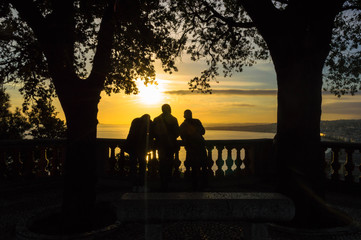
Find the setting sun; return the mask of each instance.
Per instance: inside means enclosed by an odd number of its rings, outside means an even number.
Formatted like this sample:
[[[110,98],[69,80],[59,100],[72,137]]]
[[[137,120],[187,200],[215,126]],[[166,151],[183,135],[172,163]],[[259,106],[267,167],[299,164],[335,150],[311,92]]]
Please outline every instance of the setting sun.
[[[158,82],[158,84],[148,84],[146,87],[143,82],[139,81],[137,81],[137,86],[139,90],[139,93],[136,95],[139,97],[139,101],[143,103],[144,104],[150,105],[155,104],[159,104],[163,99],[163,92],[161,87]]]

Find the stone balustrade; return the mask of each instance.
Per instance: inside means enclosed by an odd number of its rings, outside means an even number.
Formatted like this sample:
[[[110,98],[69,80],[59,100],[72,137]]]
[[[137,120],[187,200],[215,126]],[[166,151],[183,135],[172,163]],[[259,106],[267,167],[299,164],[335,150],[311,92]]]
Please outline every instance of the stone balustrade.
[[[257,139],[253,140],[206,140],[208,175],[218,177],[247,176],[253,175],[258,176],[272,175],[276,173],[276,167],[273,163],[272,143],[272,139]],[[17,140],[15,141],[0,141],[0,178],[24,177],[33,176],[39,177],[58,176],[62,174],[65,156],[66,140]],[[361,175],[361,144],[352,143],[330,142],[322,142],[322,148],[324,153],[325,167],[325,173],[327,178],[334,181],[341,181],[353,183],[359,183]],[[130,170],[129,158],[123,150],[125,139],[98,139],[98,163],[99,175],[106,176],[111,176],[128,177]],[[190,168],[189,164],[185,158],[185,150],[181,141],[179,141],[180,149],[175,155],[175,169],[174,176],[189,175]],[[147,156],[148,162],[147,168],[149,177],[155,177],[158,173],[158,168],[157,151],[153,148]]]
[[[7,141],[0,141],[0,178],[25,177],[36,176],[36,177],[59,176],[63,173],[63,164],[65,159],[66,141],[64,140],[9,140]]]
[[[361,143],[333,142],[322,142],[322,149],[324,154],[325,166],[325,173],[327,178],[334,181],[344,181],[350,183],[359,183],[361,175]]]
[[[275,172],[275,167],[272,163],[272,139],[256,139],[254,140],[210,140],[206,141],[207,155],[207,163],[209,175],[218,177],[227,176],[237,176],[258,175],[271,174]],[[102,139],[98,139],[100,155],[106,158],[108,157],[108,161],[103,161],[103,165],[101,169],[105,169],[105,175],[126,176],[129,172],[129,159],[123,150],[124,140]],[[175,169],[174,174],[176,177],[182,174],[186,175],[190,173],[190,166],[186,158],[186,153],[182,141],[179,141],[180,150],[176,152],[174,165]],[[158,175],[158,164],[157,151],[153,148],[149,153],[147,157],[148,163],[148,176],[152,177]]]

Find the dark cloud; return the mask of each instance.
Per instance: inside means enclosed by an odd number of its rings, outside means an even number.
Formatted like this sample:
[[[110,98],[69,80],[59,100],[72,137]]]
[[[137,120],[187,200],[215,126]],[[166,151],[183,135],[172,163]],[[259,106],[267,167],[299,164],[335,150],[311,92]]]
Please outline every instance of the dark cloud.
[[[250,104],[244,104],[238,103],[240,104],[235,103],[230,106],[235,107],[256,107],[256,105]]]
[[[359,115],[361,118],[361,102],[335,102],[337,103],[332,103],[326,104],[322,106],[322,110],[324,113],[328,113],[346,115]]]
[[[277,90],[248,90],[227,89],[223,90],[212,90],[212,94],[221,95],[275,95],[277,94]],[[178,95],[182,95],[201,94],[196,92],[192,92],[189,90],[175,90],[173,91],[167,91],[164,93],[169,94]]]

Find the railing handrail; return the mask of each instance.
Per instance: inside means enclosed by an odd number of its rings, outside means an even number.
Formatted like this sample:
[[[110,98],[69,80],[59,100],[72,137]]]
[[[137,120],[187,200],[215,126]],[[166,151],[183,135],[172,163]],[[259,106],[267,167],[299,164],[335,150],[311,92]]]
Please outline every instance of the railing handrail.
[[[9,140],[0,140],[0,147],[8,147],[15,146],[15,147],[20,145],[24,146],[25,145],[31,145],[29,146],[36,145],[49,145],[60,144],[64,144],[66,143],[66,139],[17,139],[15,140],[11,139]]]
[[[13,145],[21,143],[30,144],[36,144],[43,143],[47,144],[58,143],[65,143],[67,139],[19,139],[13,140],[15,139],[11,139],[7,140],[0,140],[0,146],[3,145]],[[244,143],[257,143],[267,141],[273,141],[273,139],[269,138],[261,138],[259,139],[225,139],[227,140],[222,139],[208,140],[206,138],[206,142],[214,143],[218,142],[227,143],[233,142]],[[321,141],[321,145],[326,146],[334,147],[335,146],[348,147],[355,148],[359,148],[361,147],[361,143],[347,142],[324,141]],[[97,138],[97,141],[104,142],[125,141],[125,139],[119,138]],[[182,139],[177,141],[182,142]]]
[[[345,142],[341,142],[325,141],[321,141],[321,146],[327,147],[328,148],[337,147],[344,148],[348,148],[361,149],[361,143]]]
[[[274,163],[272,142],[273,144],[273,139],[263,138],[265,139],[243,139],[221,140],[206,140],[207,156],[207,165],[213,172],[216,176],[230,176],[233,174],[245,176],[256,175],[275,174],[277,170]],[[28,176],[32,175],[41,176],[61,175],[65,159],[66,151],[66,139],[26,139],[24,140],[0,140],[0,178],[4,176]],[[327,178],[337,181],[345,181],[359,183],[361,175],[361,143],[325,141],[321,141],[321,147],[324,152],[323,157],[325,164],[325,171]],[[124,152],[124,147],[125,139],[96,138],[99,149],[97,159],[104,170],[104,174],[116,175],[120,175],[126,172],[126,156]],[[185,170],[189,170],[189,164],[186,159],[184,161],[184,143],[180,140],[178,140],[181,151],[175,153],[175,161],[178,169]],[[152,146],[150,156],[149,154],[151,166],[157,168],[157,156],[156,149]]]

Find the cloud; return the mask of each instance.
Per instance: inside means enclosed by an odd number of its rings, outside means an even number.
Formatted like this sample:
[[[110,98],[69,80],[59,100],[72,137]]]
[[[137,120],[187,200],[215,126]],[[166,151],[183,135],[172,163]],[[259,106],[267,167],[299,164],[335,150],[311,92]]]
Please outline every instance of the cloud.
[[[256,107],[256,105],[250,104],[244,104],[238,103],[240,104],[235,103],[230,106],[235,107]]]
[[[326,104],[322,106],[322,110],[324,113],[346,115],[358,115],[361,119],[361,102],[335,102],[337,103],[332,103]]]
[[[214,89],[213,91],[212,89],[212,94],[227,95],[262,95],[267,96],[272,95],[272,96],[277,94],[277,90],[246,90],[234,89],[230,89],[218,90]],[[183,95],[200,94],[196,92],[192,92],[189,90],[175,90],[173,91],[168,91],[164,92],[167,94],[176,95]]]

